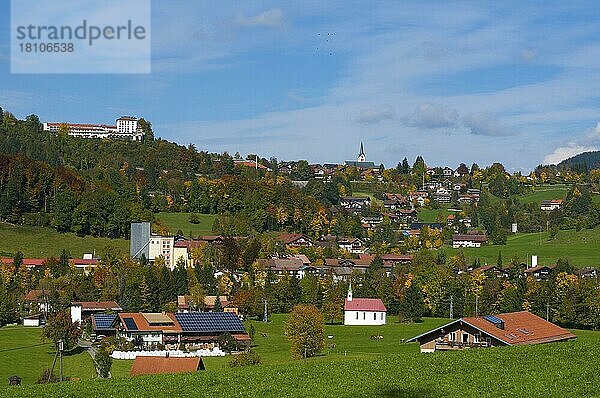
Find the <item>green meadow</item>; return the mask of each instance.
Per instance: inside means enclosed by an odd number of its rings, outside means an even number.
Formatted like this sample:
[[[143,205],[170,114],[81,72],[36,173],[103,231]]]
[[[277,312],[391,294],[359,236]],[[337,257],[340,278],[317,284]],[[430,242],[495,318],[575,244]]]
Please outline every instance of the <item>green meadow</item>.
[[[198,214],[200,223],[194,224],[189,222],[190,213],[185,213],[181,212],[175,213],[161,212],[155,214],[155,218],[162,221],[169,229],[172,234],[175,234],[180,229],[185,237],[204,235],[211,235],[213,225],[216,215],[208,214]]]
[[[549,240],[548,232],[522,234],[518,233],[507,238],[507,244],[498,246],[490,244],[477,248],[454,249],[450,248],[444,249],[448,255],[454,255],[461,249],[469,260],[479,258],[481,263],[496,264],[499,252],[502,252],[503,263],[507,264],[512,258],[516,258],[523,262],[532,255],[538,255],[538,264],[555,264],[557,259],[561,258],[568,259],[570,263],[577,267],[592,266],[600,266],[600,227],[593,229],[584,229],[580,231],[570,230],[560,230],[554,239]]]
[[[129,250],[129,241],[124,239],[117,239],[99,238],[88,236],[84,237],[80,237],[72,233],[60,233],[53,229],[48,227],[26,226],[16,226],[4,223],[0,223],[0,255],[12,257],[17,251],[21,251],[25,257],[29,257],[44,258],[53,256],[59,257],[64,248],[75,258],[81,258],[84,253],[95,253],[100,254],[108,248],[113,248],[127,254]]]
[[[522,397],[588,397],[600,395],[598,388],[600,381],[600,333],[589,331],[574,331],[578,337],[575,341],[529,346],[505,347],[425,354],[420,353],[416,343],[404,343],[405,339],[446,322],[442,319],[426,319],[422,324],[394,324],[394,318],[388,318],[388,325],[382,327],[326,326],[326,335],[334,336],[326,341],[336,347],[326,350],[320,356],[306,360],[292,360],[283,331],[284,315],[274,315],[271,323],[254,322],[257,334],[254,350],[263,358],[263,365],[229,369],[226,365],[229,358],[205,358],[206,371],[177,375],[144,376],[132,378],[125,375],[131,361],[113,367],[114,378],[109,380],[85,380],[42,386],[0,387],[0,394],[15,397],[234,397]],[[381,335],[384,339],[372,340],[370,335]]]

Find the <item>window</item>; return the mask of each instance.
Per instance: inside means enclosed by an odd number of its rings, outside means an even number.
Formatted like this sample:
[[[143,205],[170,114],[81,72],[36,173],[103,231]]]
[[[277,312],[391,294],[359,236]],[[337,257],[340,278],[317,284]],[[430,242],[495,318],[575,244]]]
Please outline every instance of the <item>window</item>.
[[[381,320],[385,319],[384,318],[384,313],[381,313]]]
[[[374,320],[377,320],[376,313],[374,313]]]
[[[473,339],[474,337],[474,343],[480,343],[480,334],[474,334]]]
[[[366,312],[363,312],[363,320],[367,319],[366,318]]]
[[[462,334],[462,342],[464,343],[468,343],[469,339],[469,334],[464,332]]]
[[[455,342],[456,340],[456,332],[451,332],[450,335],[450,341]]]
[[[359,317],[359,314],[357,310],[356,314],[356,318],[358,321]]]

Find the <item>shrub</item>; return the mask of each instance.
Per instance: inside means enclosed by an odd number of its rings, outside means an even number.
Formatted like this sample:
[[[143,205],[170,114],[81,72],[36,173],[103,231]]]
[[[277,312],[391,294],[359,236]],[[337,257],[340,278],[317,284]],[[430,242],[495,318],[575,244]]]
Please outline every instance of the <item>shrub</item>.
[[[231,334],[226,332],[222,334],[219,338],[218,342],[219,346],[223,351],[228,352],[234,351],[237,350],[238,346],[237,342]]]
[[[193,213],[189,215],[189,219],[188,221],[193,224],[198,224],[200,223],[200,219],[198,214],[194,213]]]
[[[35,384],[39,384],[54,383],[59,381],[58,377],[47,368],[48,369],[44,369],[38,378],[38,379]]]
[[[261,358],[256,352],[252,351],[248,351],[233,356],[233,357],[229,363],[229,367],[238,367],[256,365],[261,364]]]
[[[100,377],[105,378],[109,377],[112,364],[112,359],[109,354],[107,350],[100,348],[97,352],[95,356],[96,368]]]

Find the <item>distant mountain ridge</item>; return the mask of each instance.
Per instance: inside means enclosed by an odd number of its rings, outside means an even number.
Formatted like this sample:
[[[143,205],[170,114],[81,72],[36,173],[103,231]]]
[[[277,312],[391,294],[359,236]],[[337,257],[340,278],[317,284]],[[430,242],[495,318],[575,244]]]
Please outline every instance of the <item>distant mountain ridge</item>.
[[[558,167],[571,169],[574,168],[579,168],[596,169],[600,168],[600,151],[592,151],[588,152],[581,153],[570,158],[564,160],[557,165]]]

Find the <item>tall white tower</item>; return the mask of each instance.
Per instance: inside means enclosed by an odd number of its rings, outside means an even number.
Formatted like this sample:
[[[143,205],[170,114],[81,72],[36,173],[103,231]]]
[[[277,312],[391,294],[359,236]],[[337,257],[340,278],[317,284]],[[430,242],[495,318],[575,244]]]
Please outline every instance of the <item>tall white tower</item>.
[[[350,281],[348,292],[347,295],[347,301],[352,301],[353,297],[352,289],[352,285]]]

